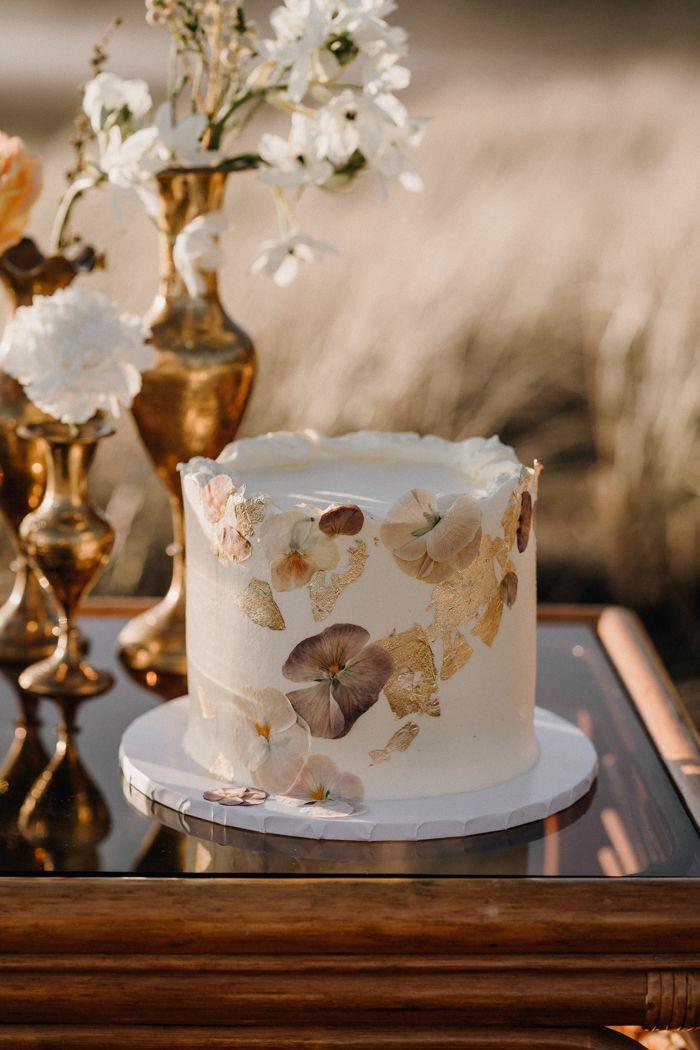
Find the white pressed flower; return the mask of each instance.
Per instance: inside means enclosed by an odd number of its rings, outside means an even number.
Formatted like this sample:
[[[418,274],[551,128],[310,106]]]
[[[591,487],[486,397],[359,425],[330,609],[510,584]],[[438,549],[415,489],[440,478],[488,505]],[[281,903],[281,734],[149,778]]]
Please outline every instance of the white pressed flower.
[[[299,775],[310,746],[310,733],[308,727],[298,716],[284,693],[271,688],[251,691],[247,695],[232,696],[233,737],[232,744],[236,777],[259,788],[273,792],[285,792]]]
[[[118,415],[120,405],[128,408],[141,387],[141,373],[155,365],[155,351],[145,343],[146,329],[139,317],[119,313],[117,306],[100,293],[79,288],[70,288],[58,291],[49,297],[36,296],[32,305],[18,308],[13,319],[7,327],[0,348],[0,367],[22,384],[28,397],[44,412],[66,423],[83,423],[101,409]]]
[[[263,134],[259,144],[260,154],[269,167],[261,173],[260,178],[266,183],[286,189],[291,189],[310,184],[322,185],[333,175],[333,166],[322,156],[322,145],[316,120],[294,112],[291,121],[291,130],[288,140],[273,134]]]
[[[185,282],[189,295],[195,297],[203,294],[205,289],[204,272],[217,270],[223,263],[224,257],[218,238],[228,229],[228,221],[224,211],[216,210],[196,217],[183,228],[176,239],[173,251],[173,259],[176,267]]]
[[[278,286],[285,287],[292,283],[297,276],[300,262],[310,263],[323,260],[328,253],[336,250],[331,246],[315,240],[305,234],[297,233],[278,240],[267,241],[262,244],[260,253],[251,267],[253,273],[263,272],[274,280]]]
[[[95,133],[100,132],[110,120],[118,124],[127,124],[136,122],[148,113],[153,104],[147,83],[140,79],[124,79],[113,73],[101,72],[86,85],[83,97],[83,108]]]

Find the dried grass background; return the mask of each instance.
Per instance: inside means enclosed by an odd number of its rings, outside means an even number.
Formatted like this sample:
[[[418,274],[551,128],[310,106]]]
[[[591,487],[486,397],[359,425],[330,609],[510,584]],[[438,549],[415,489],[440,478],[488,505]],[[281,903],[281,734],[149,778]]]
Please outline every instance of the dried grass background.
[[[539,520],[542,596],[559,600],[619,600],[646,610],[657,639],[691,694],[700,669],[692,653],[698,634],[700,447],[700,119],[700,13],[691,3],[456,3],[404,4],[402,14],[413,34],[411,109],[433,117],[420,158],[426,189],[419,197],[395,191],[387,203],[369,179],[345,195],[308,197],[300,211],[309,231],[339,246],[342,253],[283,292],[247,273],[257,242],[275,231],[268,195],[248,176],[233,176],[228,198],[233,222],[222,284],[225,306],[252,334],[259,350],[260,378],[241,433],[314,426],[333,432],[366,427],[434,432],[451,438],[498,431],[525,457],[545,462]],[[142,24],[139,0],[94,4],[3,0],[0,127],[23,135],[47,157],[47,191],[33,226],[44,241],[67,158],[68,121],[89,46],[112,13],[128,16],[112,48],[114,69],[148,78],[156,91],[163,72],[163,39]],[[94,474],[94,488],[118,529],[117,553],[99,588],[112,593],[156,593],[166,582],[167,502],[127,418],[116,437],[103,445]],[[131,310],[143,311],[156,289],[156,234],[135,207],[121,228],[102,195],[79,209],[76,227],[109,254],[109,270],[90,280]]]

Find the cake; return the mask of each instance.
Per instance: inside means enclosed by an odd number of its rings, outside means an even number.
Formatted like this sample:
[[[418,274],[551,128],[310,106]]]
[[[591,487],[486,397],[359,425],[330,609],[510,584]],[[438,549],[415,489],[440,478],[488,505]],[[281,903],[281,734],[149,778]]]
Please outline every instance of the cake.
[[[333,438],[308,430],[300,434],[276,433],[234,442],[214,461],[197,458],[182,467],[186,521],[189,715],[184,747],[190,757],[224,785],[211,796],[232,804],[254,803],[270,797],[351,812],[365,800],[412,799],[478,790],[505,781],[533,767],[539,753],[533,727],[536,656],[536,587],[534,521],[538,467],[528,468],[497,438],[448,442],[437,437],[361,432]]]

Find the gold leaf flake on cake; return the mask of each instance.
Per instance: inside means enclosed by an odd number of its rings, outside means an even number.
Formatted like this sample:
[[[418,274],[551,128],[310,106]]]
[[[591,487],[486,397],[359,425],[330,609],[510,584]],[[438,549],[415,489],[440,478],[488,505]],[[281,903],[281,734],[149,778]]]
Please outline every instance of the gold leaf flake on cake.
[[[272,630],[284,630],[286,626],[285,621],[280,609],[273,597],[270,585],[265,581],[253,579],[248,585],[235,599],[236,603],[243,613],[253,622],[262,627],[266,627]]]
[[[458,629],[451,634],[447,633],[443,634],[443,652],[440,671],[440,679],[446,681],[466,664],[473,652],[472,648]]]
[[[506,552],[509,552],[515,543],[520,512],[520,494],[515,490],[511,496],[505,510],[501,520]]]
[[[438,698],[437,673],[433,654],[424,630],[418,624],[406,631],[392,634],[378,643],[388,651],[394,661],[395,670],[383,689],[393,712],[399,719],[416,712],[435,717],[440,715],[440,706]]]
[[[402,752],[408,748],[419,732],[419,726],[414,721],[409,721],[399,728],[392,736],[384,748],[374,750],[369,752],[370,757],[374,763],[381,763],[389,760],[391,756],[391,752],[397,751]]]
[[[254,533],[254,527],[264,522],[266,511],[266,500],[260,496],[254,497],[243,497],[235,500],[235,509],[236,523],[239,533],[245,537],[251,537]]]
[[[357,580],[363,572],[368,556],[367,545],[363,540],[358,540],[348,548],[348,567],[340,572],[332,572],[328,581],[328,572],[320,571],[315,573],[309,584],[309,591],[312,614],[315,621],[319,622],[327,618],[333,611],[337,602],[345,588]]]
[[[486,608],[480,617],[472,631],[473,635],[479,637],[489,648],[493,643],[497,635],[501,622],[503,610],[503,600],[500,589],[492,595]]]

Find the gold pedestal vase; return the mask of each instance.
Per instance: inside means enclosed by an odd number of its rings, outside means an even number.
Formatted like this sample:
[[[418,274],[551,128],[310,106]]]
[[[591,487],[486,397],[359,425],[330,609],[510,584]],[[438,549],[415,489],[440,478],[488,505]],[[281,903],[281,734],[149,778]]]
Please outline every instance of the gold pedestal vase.
[[[0,371],[0,506],[15,552],[14,562],[15,580],[11,595],[0,609],[0,662],[26,664],[49,655],[56,647],[58,611],[47,582],[31,571],[19,532],[20,523],[27,514],[38,507],[43,497],[46,483],[44,444],[41,439],[21,440],[16,432],[19,426],[45,421],[49,418],[31,403],[16,380]],[[68,286],[79,272],[92,269],[100,261],[90,248],[71,258],[60,255],[45,257],[30,239],[25,238],[0,256],[0,280],[7,289],[11,312],[18,306],[30,305],[35,295],[51,295],[57,290]]]
[[[167,552],[172,556],[172,577],[165,599],[124,626],[119,639],[122,659],[135,670],[181,675],[186,674],[185,623],[184,538],[182,494],[177,465],[195,456],[216,458],[227,443],[234,439],[251,393],[256,368],[254,347],[248,335],[228,317],[219,299],[216,271],[202,272],[203,292],[191,297],[172,260],[176,236],[191,220],[222,207],[227,173],[199,170],[162,172],[158,177],[160,194],[161,270],[159,293],[146,321],[150,325],[152,342],[158,354],[155,368],[143,375],[143,385],[131,408],[145,446],[168,490],[172,512],[173,538]]]
[[[72,425],[52,421],[20,427],[18,434],[31,440],[42,439],[48,448],[46,459],[47,482],[44,497],[39,507],[25,518],[20,528],[20,535],[33,568],[48,579],[59,608],[57,646],[49,657],[27,668],[19,677],[19,685],[28,692],[55,697],[87,697],[106,691],[114,681],[111,674],[96,670],[83,660],[75,618],[78,604],[107,563],[114,543],[114,530],[107,520],[91,504],[87,490],[87,473],[99,440],[113,433],[111,422],[99,414],[84,424]]]

